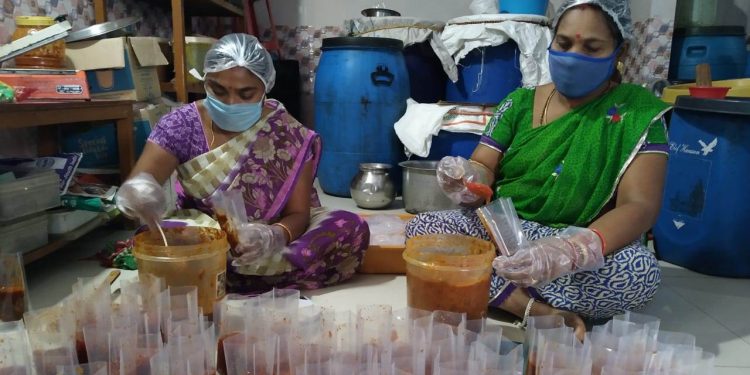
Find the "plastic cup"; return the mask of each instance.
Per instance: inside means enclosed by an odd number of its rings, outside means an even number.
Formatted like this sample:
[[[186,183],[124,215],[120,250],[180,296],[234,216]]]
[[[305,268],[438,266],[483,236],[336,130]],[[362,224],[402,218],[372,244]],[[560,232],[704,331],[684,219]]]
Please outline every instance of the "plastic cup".
[[[21,320],[24,314],[28,309],[29,304],[24,272],[23,261],[19,252],[12,254],[0,254],[0,321],[7,322]]]
[[[12,322],[0,322],[0,374],[16,374],[23,375],[32,373],[32,362],[30,354],[30,348],[25,327],[22,321],[14,321]]]
[[[495,257],[495,248],[490,242],[468,236],[449,234],[437,234],[413,237],[407,240],[403,257],[407,265],[407,302],[409,307],[431,311],[441,310],[462,313],[466,313],[469,320],[486,317],[489,294],[492,261]]]
[[[167,286],[173,287],[186,286],[197,286],[199,305],[204,313],[211,315],[216,301],[224,297],[226,280],[226,254],[229,249],[226,234],[222,231],[217,229],[204,227],[164,228],[169,246],[164,246],[162,239],[146,231],[135,236],[133,252],[138,265],[139,277],[149,277],[143,275],[150,275],[163,278]]]

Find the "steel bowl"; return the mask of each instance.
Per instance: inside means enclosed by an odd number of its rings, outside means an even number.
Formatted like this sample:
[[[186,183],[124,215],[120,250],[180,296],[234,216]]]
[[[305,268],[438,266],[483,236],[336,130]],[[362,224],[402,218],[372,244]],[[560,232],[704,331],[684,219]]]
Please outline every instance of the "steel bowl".
[[[361,11],[361,14],[366,17],[384,17],[395,16],[397,17],[402,15],[394,10],[382,8],[368,8]]]

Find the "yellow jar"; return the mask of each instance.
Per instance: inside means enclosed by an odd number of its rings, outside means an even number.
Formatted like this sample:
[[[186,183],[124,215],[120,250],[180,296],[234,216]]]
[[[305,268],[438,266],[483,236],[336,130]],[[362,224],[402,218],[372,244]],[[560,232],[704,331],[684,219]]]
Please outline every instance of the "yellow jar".
[[[15,58],[16,67],[23,68],[54,69],[64,69],[65,45],[64,39],[59,40],[28,52]],[[15,18],[16,24],[16,29],[12,37],[13,41],[46,28],[55,24],[54,18],[43,16],[18,16]]]

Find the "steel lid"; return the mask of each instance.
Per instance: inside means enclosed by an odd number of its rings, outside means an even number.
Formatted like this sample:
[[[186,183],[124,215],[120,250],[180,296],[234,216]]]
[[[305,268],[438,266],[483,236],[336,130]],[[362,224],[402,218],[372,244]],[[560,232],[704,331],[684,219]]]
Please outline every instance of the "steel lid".
[[[72,32],[66,37],[65,42],[75,42],[94,38],[102,36],[118,30],[121,30],[134,25],[141,21],[141,18],[133,17],[127,17],[119,20],[101,23],[73,32]]]

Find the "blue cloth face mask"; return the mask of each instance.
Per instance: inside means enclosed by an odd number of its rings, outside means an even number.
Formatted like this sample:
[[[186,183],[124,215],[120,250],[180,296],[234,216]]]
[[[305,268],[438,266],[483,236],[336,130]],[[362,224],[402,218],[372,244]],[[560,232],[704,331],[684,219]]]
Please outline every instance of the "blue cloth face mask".
[[[207,94],[204,105],[210,117],[220,129],[231,132],[242,132],[247,130],[257,123],[261,116],[265,97],[258,102],[254,103],[250,103],[226,104],[209,94]]]
[[[617,55],[620,50],[619,46],[610,56],[602,58],[597,58],[576,53],[556,51],[550,48],[549,51],[549,64],[551,77],[558,91],[567,98],[574,99],[579,99],[588,96],[610,79],[614,71],[616,62]]]

